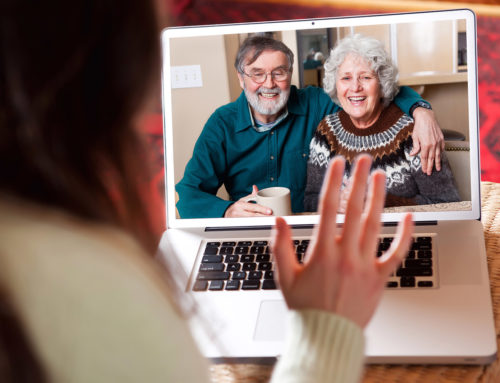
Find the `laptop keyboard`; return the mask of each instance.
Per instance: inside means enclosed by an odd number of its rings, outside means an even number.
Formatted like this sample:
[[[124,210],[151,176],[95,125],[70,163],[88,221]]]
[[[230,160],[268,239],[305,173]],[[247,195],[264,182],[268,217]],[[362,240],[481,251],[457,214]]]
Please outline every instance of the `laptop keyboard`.
[[[193,288],[194,291],[276,290],[277,286],[274,280],[274,264],[267,240],[213,241],[205,243],[204,251]],[[433,233],[424,235],[414,236],[412,244],[407,256],[400,267],[390,276],[386,287],[390,289],[411,288],[430,288],[437,287],[435,252],[433,246]],[[296,238],[294,243],[297,259],[302,262],[310,240],[306,238]],[[393,236],[380,236],[377,255],[380,256],[390,247]]]

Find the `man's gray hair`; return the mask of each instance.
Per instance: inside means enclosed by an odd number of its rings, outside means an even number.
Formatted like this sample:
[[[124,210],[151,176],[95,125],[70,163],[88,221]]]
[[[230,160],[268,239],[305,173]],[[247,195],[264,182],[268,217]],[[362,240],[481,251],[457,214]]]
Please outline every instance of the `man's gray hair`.
[[[254,36],[247,37],[239,48],[234,64],[236,69],[240,74],[244,74],[244,66],[251,64],[256,61],[261,54],[266,50],[283,52],[287,57],[289,66],[288,70],[292,70],[294,59],[293,52],[282,42],[266,36],[258,35],[252,35]]]
[[[377,39],[359,34],[355,34],[344,38],[332,49],[329,57],[324,64],[325,73],[323,83],[324,90],[329,94],[333,101],[339,104],[336,87],[337,74],[339,68],[349,54],[353,54],[358,56],[365,60],[376,74],[379,80],[383,106],[386,107],[392,101],[399,91],[398,80],[398,69],[393,63],[389,55],[385,50],[383,44]]]

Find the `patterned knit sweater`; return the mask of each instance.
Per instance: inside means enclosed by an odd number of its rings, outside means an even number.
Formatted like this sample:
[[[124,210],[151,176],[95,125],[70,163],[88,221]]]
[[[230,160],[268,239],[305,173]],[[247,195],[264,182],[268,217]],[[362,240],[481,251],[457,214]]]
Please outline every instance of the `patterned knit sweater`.
[[[307,182],[304,201],[305,211],[316,211],[321,187],[324,176],[329,160],[337,155],[342,155],[346,161],[346,166],[342,188],[347,186],[353,162],[358,154],[367,153],[373,157],[372,169],[382,169],[386,174],[386,187],[387,193],[385,207],[428,204],[461,201],[459,196],[448,161],[443,152],[441,159],[441,171],[433,170],[432,175],[428,176],[421,171],[420,155],[410,156],[413,144],[411,136],[414,124],[413,120],[395,105],[391,104],[383,110],[378,120],[370,127],[366,129],[359,129],[354,126],[348,114],[342,110],[336,113],[325,117],[320,123],[310,144],[310,153],[307,171]]]

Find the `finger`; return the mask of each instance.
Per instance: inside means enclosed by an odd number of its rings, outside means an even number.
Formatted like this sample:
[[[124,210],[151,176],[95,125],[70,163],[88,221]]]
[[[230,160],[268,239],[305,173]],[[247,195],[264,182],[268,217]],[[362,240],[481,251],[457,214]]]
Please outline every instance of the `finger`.
[[[432,148],[429,155],[429,156],[427,160],[427,169],[426,173],[429,177],[432,173],[432,171],[434,164],[434,153]]]
[[[257,186],[255,185],[252,186],[252,191],[251,195],[256,195],[259,190]]]
[[[441,149],[439,145],[437,148],[436,146],[435,157],[435,166],[437,171],[440,171],[441,169]]]
[[[338,156],[331,161],[328,168],[324,179],[320,196],[319,207],[318,211],[320,215],[319,224],[315,232],[310,248],[314,248],[317,240],[334,239],[337,231],[337,224],[336,220],[341,190],[340,189],[344,172],[345,161],[344,161],[343,157]]]
[[[374,257],[378,242],[378,238],[381,228],[381,214],[383,210],[385,199],[385,173],[379,170],[372,173],[368,196],[367,204],[361,230],[361,255]]]
[[[413,148],[411,152],[410,153],[411,156],[415,156],[416,154],[420,152],[420,145],[419,141],[415,140],[413,140]]]
[[[254,203],[245,202],[240,200],[232,205],[228,209],[225,217],[235,218],[238,217],[270,216],[272,214],[272,210],[261,205],[258,205]]]
[[[272,215],[272,211],[273,210],[268,207],[259,204],[253,203],[242,202],[242,208],[246,211],[251,213],[255,213],[265,215]]]
[[[272,253],[276,263],[278,280],[283,291],[286,292],[293,282],[295,269],[298,264],[292,244],[291,231],[285,220],[278,216],[273,232],[271,247]]]
[[[427,173],[428,159],[428,149],[422,149],[421,153],[420,154],[421,163],[422,171],[423,173]]]
[[[361,216],[364,209],[364,203],[366,192],[367,181],[372,160],[370,156],[366,155],[361,155],[355,160],[355,165],[352,188],[347,204],[345,220],[342,235],[342,242],[346,244],[349,249],[353,249],[357,244],[360,233],[359,234]]]
[[[407,254],[412,236],[413,230],[412,214],[407,213],[399,224],[398,227],[395,239],[392,243],[388,251],[381,257],[377,259],[379,271],[382,277],[386,278],[396,269]]]

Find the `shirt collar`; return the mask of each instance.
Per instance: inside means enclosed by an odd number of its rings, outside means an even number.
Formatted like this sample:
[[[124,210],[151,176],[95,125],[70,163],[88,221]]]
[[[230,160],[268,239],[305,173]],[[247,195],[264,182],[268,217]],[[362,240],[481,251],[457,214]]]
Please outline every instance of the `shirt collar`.
[[[238,114],[237,118],[236,131],[237,132],[244,130],[248,128],[253,128],[254,124],[253,118],[245,95],[243,90],[239,97],[236,101]],[[292,85],[290,90],[290,94],[289,99],[287,103],[287,108],[288,114],[302,115],[306,114],[306,106],[299,101],[298,92],[296,86]]]

